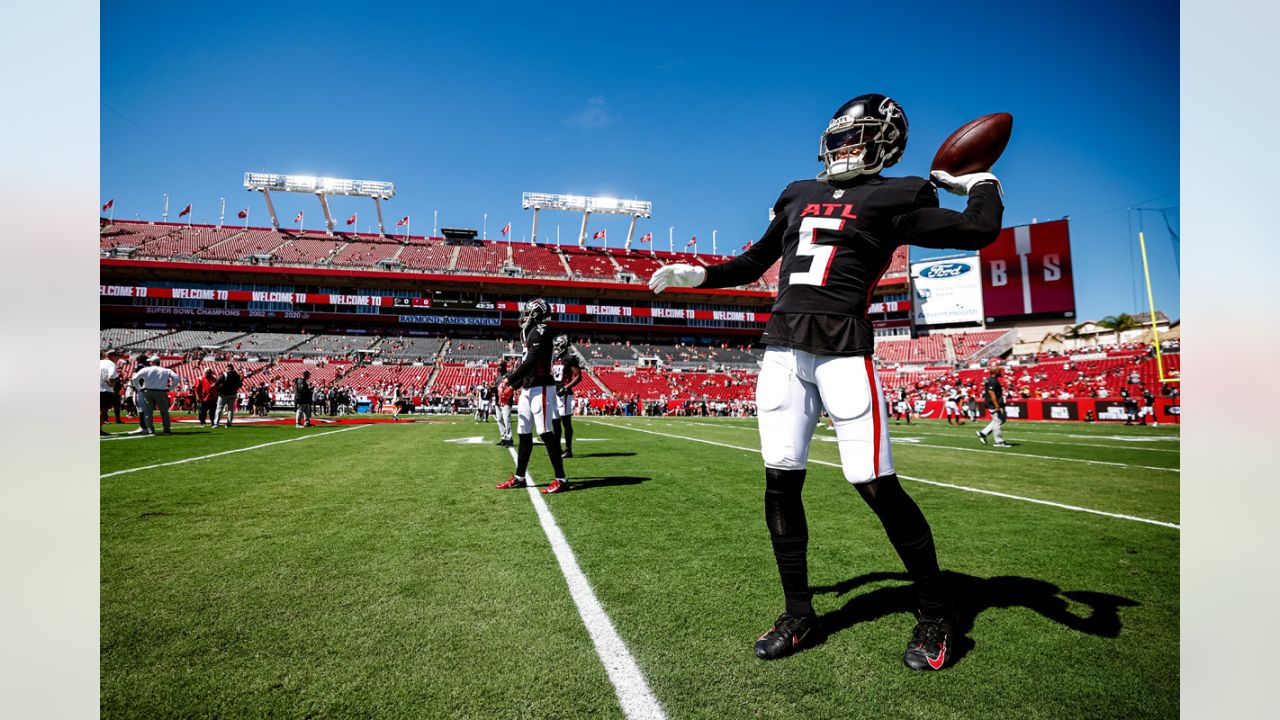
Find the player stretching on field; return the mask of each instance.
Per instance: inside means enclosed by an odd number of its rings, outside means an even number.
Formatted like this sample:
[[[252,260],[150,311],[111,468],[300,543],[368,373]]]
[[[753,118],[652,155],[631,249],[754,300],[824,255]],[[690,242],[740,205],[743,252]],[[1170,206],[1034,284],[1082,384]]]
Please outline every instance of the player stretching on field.
[[[553,482],[541,491],[547,494],[566,491],[570,488],[565,477],[559,444],[552,423],[556,416],[555,383],[551,373],[552,357],[552,340],[546,322],[550,315],[550,309],[546,301],[539,298],[526,302],[521,313],[520,323],[524,345],[524,356],[519,364],[504,381],[504,385],[521,388],[518,401],[518,438],[516,473],[508,480],[495,486],[500,489],[527,487],[526,473],[533,446],[533,434],[535,430],[546,447],[554,472]]]
[[[885,419],[887,411],[872,360],[874,334],[867,316],[868,296],[899,245],[910,244],[937,248],[980,249],[994,241],[1000,230],[1003,209],[998,181],[990,172],[958,176],[936,172],[934,183],[969,200],[964,213],[939,208],[935,185],[920,177],[885,178],[878,173],[901,159],[909,126],[900,106],[884,95],[863,95],[840,106],[820,140],[820,158],[826,167],[816,180],[795,181],[782,192],[765,235],[745,253],[729,262],[704,268],[681,263],[656,270],[648,285],[657,293],[669,287],[729,287],[751,283],[781,258],[778,294],[761,340],[767,347],[757,385],[758,419],[765,470],[765,513],[786,601],[785,611],[754,645],[760,659],[778,658],[817,642],[820,634],[807,574],[808,529],[801,497],[810,442],[819,412],[824,408],[834,420],[843,473],[877,515],[914,583],[918,620],[903,659],[913,670],[941,669],[948,660],[954,611],[942,583],[930,526],[896,477]]]
[[[562,457],[572,457],[573,426],[572,419],[575,409],[575,398],[573,390],[583,379],[578,358],[570,349],[569,338],[564,335],[558,335],[553,342],[553,356],[557,362],[553,365],[553,375],[557,382],[557,417],[554,423],[556,437],[564,439],[564,451]]]

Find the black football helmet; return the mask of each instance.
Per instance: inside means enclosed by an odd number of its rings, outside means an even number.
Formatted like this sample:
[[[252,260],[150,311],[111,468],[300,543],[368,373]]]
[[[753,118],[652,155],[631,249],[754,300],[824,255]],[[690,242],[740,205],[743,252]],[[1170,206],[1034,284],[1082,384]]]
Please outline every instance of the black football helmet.
[[[552,346],[553,356],[560,356],[566,353],[569,348],[569,338],[565,335],[558,335],[553,340]]]
[[[867,94],[853,98],[838,108],[820,139],[819,159],[824,165],[824,170],[817,176],[817,180],[847,180],[860,175],[876,174],[898,162],[906,147],[908,132],[908,121],[900,105],[889,97],[879,94]]]
[[[551,311],[548,303],[539,297],[525,302],[521,311],[520,320],[520,328],[526,333],[532,328],[539,324],[543,323],[550,317]]]

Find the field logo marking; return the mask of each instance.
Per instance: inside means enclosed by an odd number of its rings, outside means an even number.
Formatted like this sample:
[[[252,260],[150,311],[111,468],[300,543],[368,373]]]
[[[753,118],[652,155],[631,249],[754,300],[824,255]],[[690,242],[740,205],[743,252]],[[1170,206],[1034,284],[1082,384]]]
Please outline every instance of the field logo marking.
[[[1124,514],[1114,513],[1049,501],[971,487],[923,479],[899,474],[900,479],[941,487],[1053,507],[1165,527],[1180,530],[1180,526],[1177,524]],[[680,439],[722,447],[760,454],[758,449],[727,444],[704,439],[658,432],[597,421],[588,421],[599,425],[676,439]],[[810,458],[809,463],[841,468],[839,464]]]
[[[200,456],[174,461],[116,471],[99,475],[101,480],[109,477],[156,468],[182,464],[215,457],[248,451],[281,444],[309,439],[342,432],[370,427],[370,425],[357,425],[334,430],[282,440]]]
[[[630,720],[665,720],[665,714],[649,687],[645,678],[596,596],[588,580],[578,564],[572,550],[556,522],[531,475],[526,473],[529,495],[564,576],[576,607],[612,683],[624,714]],[[517,455],[515,448],[508,448],[514,461]]]

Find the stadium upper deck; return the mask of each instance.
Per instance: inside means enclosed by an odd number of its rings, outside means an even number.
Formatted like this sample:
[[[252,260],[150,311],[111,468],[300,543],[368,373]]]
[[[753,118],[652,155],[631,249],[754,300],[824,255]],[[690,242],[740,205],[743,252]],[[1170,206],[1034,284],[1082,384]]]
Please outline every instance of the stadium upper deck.
[[[537,278],[572,283],[578,281],[642,287],[657,268],[675,261],[707,265],[727,261],[731,256],[664,252],[648,249],[621,250],[483,240],[465,244],[447,243],[443,238],[419,236],[376,236],[351,233],[330,236],[314,232],[126,221],[116,221],[100,227],[100,254],[102,258],[287,268],[293,267],[378,270],[414,274],[516,278]],[[896,253],[882,280],[882,286],[893,287],[907,283],[908,259],[906,247]],[[767,292],[776,290],[779,266],[775,263],[759,281],[737,291]]]

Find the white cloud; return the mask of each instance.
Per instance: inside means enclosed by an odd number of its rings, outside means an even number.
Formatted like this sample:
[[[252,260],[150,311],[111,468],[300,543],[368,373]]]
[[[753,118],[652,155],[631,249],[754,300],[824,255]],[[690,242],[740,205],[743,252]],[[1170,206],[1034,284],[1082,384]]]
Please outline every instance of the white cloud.
[[[604,96],[596,96],[589,99],[585,108],[579,112],[562,120],[561,124],[570,127],[589,130],[600,129],[610,126],[616,121],[617,117],[611,113]]]

